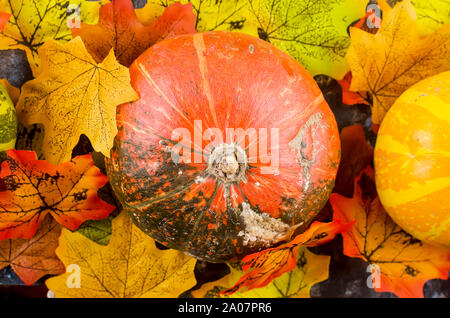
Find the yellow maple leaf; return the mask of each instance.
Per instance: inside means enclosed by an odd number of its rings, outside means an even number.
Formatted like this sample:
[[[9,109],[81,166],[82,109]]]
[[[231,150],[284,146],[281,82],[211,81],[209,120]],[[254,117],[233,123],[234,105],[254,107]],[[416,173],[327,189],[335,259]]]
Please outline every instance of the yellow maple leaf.
[[[133,224],[126,212],[122,212],[112,222],[112,234],[109,244],[105,246],[95,243],[81,234],[63,229],[56,253],[68,269],[74,268],[79,269],[46,280],[47,287],[59,298],[133,298],[138,297],[145,298],[176,297],[196,284],[196,280],[193,272],[196,260],[178,251],[172,250],[161,250],[156,247],[153,239],[146,235]],[[70,288],[75,283],[79,282],[78,288]],[[79,274],[78,278],[73,275]]]
[[[450,22],[450,1],[446,0],[435,0],[431,1],[427,0],[411,0],[411,4],[412,4],[416,12],[419,31],[422,34],[432,33],[441,27],[445,24]],[[395,1],[391,0],[388,3],[387,0],[379,0],[378,3],[384,14],[386,14],[393,9],[390,7],[400,0]]]
[[[398,97],[408,88],[422,79],[450,69],[450,25],[445,25],[434,33],[424,36],[420,35],[417,24],[415,11],[409,0],[405,0],[399,3],[391,10],[386,13],[379,31],[375,35],[356,28],[351,28],[351,45],[346,56],[352,72],[351,91],[368,91],[373,97],[373,120],[374,124],[380,124],[386,113]]]
[[[128,68],[121,66],[116,60],[112,49],[109,54],[102,63],[97,64],[87,51],[81,39],[77,37],[64,45],[52,40],[45,43],[39,50],[42,63],[42,72],[39,77],[24,84],[19,100],[16,107],[19,119],[25,126],[38,123],[44,124],[45,134],[42,149],[44,156],[50,163],[57,164],[70,160],[72,150],[79,140],[81,134],[87,135],[94,149],[109,157],[109,151],[112,147],[114,138],[117,133],[116,120],[116,105],[135,100],[139,97],[130,85],[130,77]]]
[[[82,21],[86,23],[96,23],[98,20],[98,11],[100,6],[107,1],[70,0],[72,1],[62,0],[0,0],[0,12],[6,12],[12,14],[2,33],[0,33],[0,49],[21,49],[26,51],[28,60],[32,69],[34,75],[37,76],[39,72],[38,68],[39,62],[38,50],[46,41],[51,39],[66,42],[72,38],[69,26]]]
[[[267,286],[260,288],[256,288],[249,291],[238,291],[230,295],[219,295],[219,293],[233,286],[238,279],[244,275],[240,267],[227,264],[230,270],[230,273],[217,281],[204,284],[201,288],[192,292],[193,296],[199,298],[229,297],[234,298],[310,298],[310,290],[312,286],[320,282],[328,279],[329,271],[330,256],[322,255],[317,255],[309,251],[306,247],[303,246],[298,249],[296,267],[292,270],[275,279]]]
[[[248,22],[249,11],[248,10],[248,0],[218,1],[214,0],[166,0],[162,1],[156,0],[148,0],[146,5],[143,8],[135,10],[138,18],[144,25],[148,25],[161,15],[166,7],[171,4],[177,2],[181,2],[182,4],[191,3],[196,17],[196,21],[195,26],[198,32],[203,32],[217,30],[237,31],[257,36],[257,29],[255,25]]]

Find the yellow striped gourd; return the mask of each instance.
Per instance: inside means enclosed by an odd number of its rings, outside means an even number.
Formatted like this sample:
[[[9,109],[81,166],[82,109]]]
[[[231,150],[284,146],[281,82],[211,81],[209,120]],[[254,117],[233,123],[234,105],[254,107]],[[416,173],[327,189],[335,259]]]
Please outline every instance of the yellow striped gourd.
[[[380,127],[374,154],[375,173],[377,190],[382,204],[392,219],[406,231],[416,238],[431,244],[450,247],[450,72],[444,72],[432,77],[425,79],[406,90],[396,101],[385,117]]]

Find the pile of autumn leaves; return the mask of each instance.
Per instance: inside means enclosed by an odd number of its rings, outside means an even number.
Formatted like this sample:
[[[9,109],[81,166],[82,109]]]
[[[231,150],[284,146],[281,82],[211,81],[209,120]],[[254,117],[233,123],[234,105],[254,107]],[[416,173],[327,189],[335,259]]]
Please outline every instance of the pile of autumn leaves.
[[[111,217],[115,207],[99,198],[98,191],[107,184],[107,179],[94,164],[91,154],[72,158],[72,151],[83,134],[88,137],[95,152],[108,156],[116,134],[115,111],[116,106],[139,98],[131,86],[128,68],[134,59],[149,47],[161,40],[175,35],[207,30],[206,25],[220,30],[235,24],[225,22],[234,15],[249,17],[263,8],[286,6],[285,1],[278,1],[271,6],[265,6],[271,1],[236,1],[234,6],[219,7],[197,0],[187,4],[174,3],[158,10],[150,3],[142,9],[135,10],[130,0],[116,0],[112,3],[80,1],[82,23],[80,28],[67,29],[64,23],[49,22],[41,17],[60,17],[65,1],[45,0],[32,7],[28,0],[0,1],[0,49],[19,48],[25,50],[35,78],[22,86],[20,91],[8,85],[10,96],[17,96],[16,109],[22,125],[41,124],[45,127],[44,137],[34,151],[9,150],[0,171],[0,269],[9,265],[28,286],[46,275],[58,275],[46,280],[46,284],[56,297],[176,297],[196,285],[194,270],[196,260],[177,251],[158,249],[152,239],[136,228],[124,213]],[[431,278],[447,279],[450,266],[450,251],[424,244],[404,232],[387,216],[377,197],[372,169],[373,149],[368,145],[361,126],[353,126],[342,129],[342,160],[336,183],[336,188],[330,199],[334,219],[329,223],[314,222],[308,230],[284,245],[247,256],[240,265],[229,264],[230,273],[218,281],[207,283],[191,293],[197,297],[213,297],[229,295],[236,297],[309,297],[310,287],[328,278],[330,256],[313,254],[308,248],[332,240],[339,232],[343,236],[344,254],[350,257],[357,257],[380,268],[381,282],[374,290],[392,292],[401,297],[423,297],[423,284]],[[397,96],[421,78],[450,69],[450,25],[429,27],[423,33],[415,12],[422,12],[416,0],[414,8],[409,1],[404,1],[391,9],[386,3],[380,3],[384,13],[383,24],[377,33],[359,29],[370,15],[350,30],[351,39],[346,56],[351,73],[336,75],[335,68],[323,69],[321,73],[336,77],[343,86],[344,103],[351,105],[372,100],[373,122],[378,125]],[[313,58],[326,60],[323,65],[343,64],[344,57],[315,52]],[[282,21],[278,28],[272,18],[266,26],[262,13],[254,22],[276,31],[289,24]],[[257,35],[257,25],[246,25],[241,31]],[[346,5],[365,7],[367,1],[342,1]],[[353,188],[349,198],[338,190]],[[293,54],[302,50],[304,43],[294,48]],[[325,10],[316,10],[315,14],[327,14]],[[279,45],[289,53],[292,47]]]

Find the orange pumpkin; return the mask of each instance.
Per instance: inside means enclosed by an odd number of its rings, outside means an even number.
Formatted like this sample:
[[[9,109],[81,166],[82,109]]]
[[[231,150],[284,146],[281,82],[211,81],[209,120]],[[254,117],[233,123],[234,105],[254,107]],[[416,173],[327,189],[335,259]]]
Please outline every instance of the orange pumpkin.
[[[381,125],[374,153],[376,184],[380,199],[384,207],[393,220],[413,236],[425,242],[436,245],[450,247],[450,72],[446,72],[426,79],[418,83],[403,93],[388,112]]]
[[[139,228],[167,247],[182,250],[198,258],[212,262],[220,262],[252,253],[290,239],[294,231],[303,231],[325,204],[333,187],[340,157],[340,143],[336,121],[315,81],[298,62],[270,44],[257,38],[233,32],[216,31],[175,37],[158,43],[142,54],[130,67],[131,83],[140,96],[139,101],[119,106],[117,110],[118,131],[111,157],[106,164],[110,182],[121,203]]]

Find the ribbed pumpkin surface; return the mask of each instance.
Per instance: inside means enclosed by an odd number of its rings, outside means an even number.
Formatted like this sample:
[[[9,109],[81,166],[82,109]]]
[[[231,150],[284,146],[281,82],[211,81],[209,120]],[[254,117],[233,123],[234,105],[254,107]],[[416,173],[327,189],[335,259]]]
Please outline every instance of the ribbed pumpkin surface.
[[[383,121],[380,128],[374,154],[376,183],[381,202],[390,216],[406,231],[415,237],[429,243],[450,247],[450,72],[446,72],[422,81],[410,88],[401,95],[389,111]]]
[[[313,78],[295,60],[266,42],[246,35],[228,32],[211,32],[181,36],[158,43],[143,54],[131,65],[130,72],[133,86],[141,97],[137,102],[119,106],[117,113],[118,133],[110,159],[107,163],[108,175],[113,188],[124,207],[142,230],[168,247],[184,251],[196,257],[210,261],[221,261],[254,252],[290,238],[292,232],[306,226],[325,204],[332,189],[340,158],[340,143],[335,119]],[[174,162],[173,150],[177,143],[182,143],[181,148],[191,151],[190,162]],[[230,129],[253,132],[225,140]],[[189,134],[191,138],[182,142],[173,136],[176,130]],[[223,136],[223,141],[211,137],[215,132]]]

